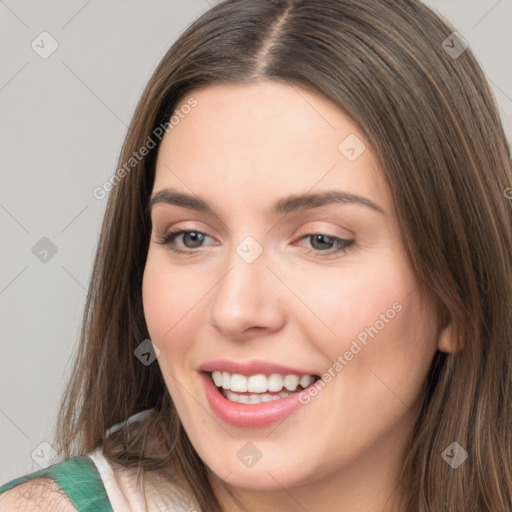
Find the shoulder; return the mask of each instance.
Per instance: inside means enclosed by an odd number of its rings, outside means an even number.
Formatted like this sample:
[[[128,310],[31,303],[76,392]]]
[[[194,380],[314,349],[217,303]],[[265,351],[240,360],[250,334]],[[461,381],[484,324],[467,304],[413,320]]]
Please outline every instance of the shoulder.
[[[16,486],[0,495],[0,512],[6,512],[76,512],[76,509],[64,492],[55,480],[49,477],[40,477],[23,483]]]
[[[0,512],[20,511],[35,512],[39,511],[76,512],[77,508],[81,510],[96,510],[113,511],[100,476],[92,460],[86,456],[79,456],[56,463],[46,468],[15,479],[0,487]]]

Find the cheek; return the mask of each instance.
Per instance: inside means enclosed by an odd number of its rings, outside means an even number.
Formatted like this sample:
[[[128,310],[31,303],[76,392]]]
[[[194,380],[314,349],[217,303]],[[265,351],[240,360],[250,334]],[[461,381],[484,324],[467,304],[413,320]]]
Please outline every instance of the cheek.
[[[355,406],[355,400],[362,416],[369,420],[377,414],[384,425],[387,421],[391,425],[407,408],[412,409],[419,397],[436,349],[435,339],[431,313],[425,305],[418,292],[401,296],[397,293],[383,297],[379,307],[374,307],[371,316],[367,313],[363,321],[359,318],[353,328],[356,334],[342,340],[335,351],[330,352],[330,359],[334,361],[341,355],[343,368],[338,372],[336,391],[341,402],[347,402],[348,406]],[[397,306],[389,308],[390,303]],[[347,317],[346,322],[352,321]]]
[[[382,258],[359,272],[341,273],[339,278],[333,280],[332,275],[315,281],[315,293],[309,293],[310,305],[325,326],[311,325],[306,336],[315,343],[329,362],[327,370],[334,376],[340,393],[362,397],[366,394],[368,404],[375,404],[382,399],[391,401],[397,400],[393,393],[406,402],[412,404],[420,391],[436,349],[436,343],[433,323],[435,316],[421,296],[412,272],[407,263],[391,256]],[[306,282],[301,292],[306,293]]]
[[[402,299],[403,310],[386,326],[387,332],[383,331],[381,343],[376,343],[372,362],[375,373],[407,404],[412,405],[420,391],[437,348],[435,333],[435,315],[428,307],[417,289],[416,291]]]
[[[176,341],[184,337],[178,335],[198,310],[197,306],[200,299],[205,294],[204,286],[199,279],[194,279],[192,274],[177,266],[172,267],[167,260],[165,252],[159,253],[149,251],[143,277],[142,290],[144,314],[151,338],[163,351],[171,345],[176,348]]]
[[[342,269],[338,272],[328,268],[329,272],[319,272],[313,277],[305,274],[294,282],[294,292],[314,315],[308,315],[312,319],[307,337],[312,340],[322,348],[322,352],[332,360],[350,348],[352,341],[357,339],[364,347],[364,342],[379,333],[390,330],[389,326],[394,323],[399,316],[403,315],[404,299],[413,287],[406,273],[394,271],[391,265],[382,271],[372,264],[370,268],[353,269],[349,272]]]
[[[197,324],[197,318],[200,308],[199,298],[205,293],[202,289],[197,280],[192,278],[190,272],[184,272],[178,267],[171,267],[167,261],[166,255],[149,251],[143,277],[142,290],[144,315],[150,338],[160,350],[160,354],[157,360],[167,387],[180,414],[186,417],[188,407],[186,397],[182,396],[180,382],[184,382],[187,374],[192,368],[189,359],[191,329]]]

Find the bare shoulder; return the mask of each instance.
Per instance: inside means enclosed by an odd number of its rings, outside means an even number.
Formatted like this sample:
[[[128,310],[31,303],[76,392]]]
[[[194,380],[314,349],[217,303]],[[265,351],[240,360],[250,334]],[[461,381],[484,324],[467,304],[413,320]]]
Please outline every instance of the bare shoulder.
[[[76,509],[59,485],[52,478],[42,477],[23,483],[0,495],[0,512],[76,512]]]

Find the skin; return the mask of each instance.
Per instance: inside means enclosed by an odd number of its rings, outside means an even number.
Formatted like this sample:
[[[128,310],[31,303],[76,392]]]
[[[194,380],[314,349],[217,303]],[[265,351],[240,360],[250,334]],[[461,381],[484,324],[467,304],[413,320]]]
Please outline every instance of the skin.
[[[167,187],[202,198],[216,213],[212,215],[158,202],[152,209],[153,228],[143,280],[144,311],[151,338],[160,351],[158,360],[167,386],[192,444],[209,469],[209,480],[226,511],[238,510],[227,491],[235,491],[248,511],[381,511],[397,482],[397,474],[418,409],[422,386],[436,350],[450,351],[449,329],[439,333],[433,307],[422,295],[406,255],[390,193],[373,152],[353,122],[325,98],[295,87],[269,82],[247,85],[217,85],[193,91],[198,105],[165,135],[159,152],[153,194]],[[256,359],[300,368],[321,376],[349,347],[358,334],[371,326],[397,302],[402,308],[313,399],[277,425],[256,429],[235,428],[224,423],[211,412],[197,369],[201,364],[217,359],[244,361]],[[336,190],[364,196],[385,210],[385,215],[360,204],[334,204],[301,212],[271,215],[272,203],[291,194]],[[199,248],[188,235],[176,237],[174,247],[196,251],[191,255],[176,254],[158,241],[170,229],[198,230],[207,234]],[[242,260],[235,249],[248,236],[253,236],[264,250],[252,264]],[[355,134],[367,148],[352,162],[337,147],[350,134]],[[317,243],[307,233],[356,240],[345,252],[332,253],[337,244]],[[249,469],[236,456],[247,442],[253,443],[263,456]]]

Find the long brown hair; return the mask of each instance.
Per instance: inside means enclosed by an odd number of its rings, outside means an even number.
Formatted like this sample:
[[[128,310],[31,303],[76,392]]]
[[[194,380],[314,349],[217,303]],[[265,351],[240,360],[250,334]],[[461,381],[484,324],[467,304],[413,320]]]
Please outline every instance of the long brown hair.
[[[436,353],[425,387],[422,409],[412,434],[400,482],[401,500],[407,512],[512,511],[512,203],[503,191],[512,185],[510,154],[494,98],[474,55],[451,33],[455,30],[417,0],[227,0],[217,4],[186,29],[164,57],[147,84],[131,122],[119,160],[120,169],[173,114],[177,103],[193,95],[195,89],[221,83],[247,84],[269,79],[322,94],[353,120],[374,149],[391,190],[406,250],[423,292],[434,298],[441,326],[451,323],[458,350],[453,354]],[[206,478],[206,469],[186,436],[157,364],[143,365],[133,354],[138,345],[149,337],[143,313],[141,287],[151,228],[146,208],[154,180],[158,144],[132,168],[116,176],[110,193],[90,283],[75,366],[58,417],[56,447],[63,458],[87,453],[102,445],[109,461],[146,470],[160,470],[190,491],[203,511],[222,511]],[[469,453],[467,461],[453,470],[440,454],[455,441]],[[152,408],[147,419],[106,436],[106,429],[138,412]]]

